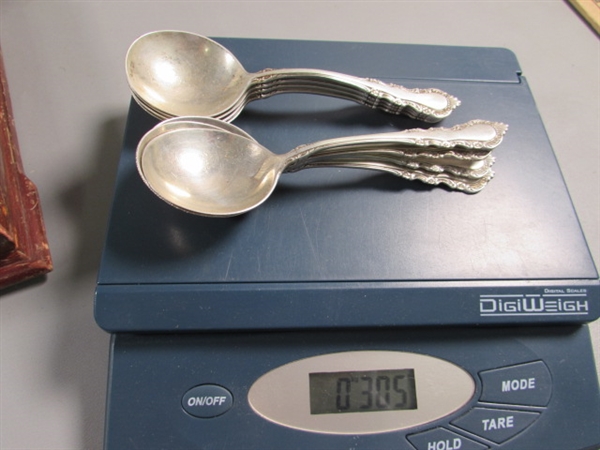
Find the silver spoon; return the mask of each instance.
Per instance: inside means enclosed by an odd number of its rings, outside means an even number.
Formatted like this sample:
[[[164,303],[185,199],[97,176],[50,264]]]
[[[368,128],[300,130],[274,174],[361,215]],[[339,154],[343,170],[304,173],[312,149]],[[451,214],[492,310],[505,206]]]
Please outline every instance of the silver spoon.
[[[375,80],[355,77],[335,72],[316,69],[292,69],[266,70],[256,73],[248,73],[234,56],[223,46],[203,36],[186,32],[166,30],[145,34],[133,42],[126,55],[126,71],[128,82],[136,100],[143,101],[148,112],[156,111],[160,118],[180,116],[210,116],[229,121],[234,120],[248,102],[280,93],[289,92],[313,93],[343,98],[391,113],[403,114],[429,122],[437,122],[450,114],[460,103],[456,98],[438,89],[409,89]]]
[[[373,145],[377,149],[405,148],[414,145],[432,153],[438,150],[445,155],[452,149],[457,153],[460,147],[491,151],[502,139],[506,126],[495,122],[473,121],[453,128],[416,129],[398,132],[334,139],[300,147],[282,155],[272,153],[254,140],[224,130],[202,127],[176,127],[162,132],[152,129],[141,141],[136,154],[137,167],[143,180],[154,193],[171,205],[192,213],[214,217],[228,217],[242,214],[260,205],[271,195],[281,174],[286,171],[296,171],[310,166],[310,158],[318,157],[320,151],[329,151],[337,145],[348,148],[349,142],[362,143],[357,154]],[[453,188],[470,191],[462,179],[455,180],[448,173],[438,178],[432,174],[424,181],[436,184],[443,183]],[[378,164],[362,166],[359,161],[352,160],[350,166],[378,170]],[[481,189],[486,184],[477,183],[477,190]],[[390,167],[384,165],[383,171],[391,172]]]
[[[480,186],[483,179],[490,179],[492,175],[491,166],[495,159],[488,155],[489,149],[480,150],[475,154],[468,156],[469,152],[462,148],[458,149],[459,155],[443,156],[439,149],[435,150],[436,154],[428,156],[426,150],[421,147],[413,145],[403,149],[399,147],[392,150],[376,148],[371,142],[365,150],[358,142],[350,146],[341,144],[348,139],[336,139],[314,144],[323,147],[323,142],[328,146],[330,150],[320,150],[305,160],[303,168],[326,167],[345,167],[366,168],[369,164],[380,170],[388,169],[389,172],[402,171],[405,178],[416,179],[413,175],[408,176],[408,172],[417,173],[424,176],[431,174],[438,176],[445,174],[457,179],[476,180]],[[184,128],[207,128],[227,131],[257,142],[254,138],[243,130],[229,123],[214,118],[190,116],[184,116],[166,120],[160,123],[150,132],[143,137],[139,145],[143,147],[151,140],[163,133]],[[476,190],[472,186],[461,190]],[[337,142],[336,146],[331,144]],[[485,158],[481,159],[485,153]]]
[[[375,148],[370,143],[365,150],[359,145],[352,145],[352,151],[348,152],[349,147],[342,145],[332,145],[329,139],[329,143],[330,150],[321,150],[308,158],[302,168],[329,167],[354,167],[366,168],[367,164],[376,165],[379,170],[414,172],[425,175],[432,173],[437,176],[445,174],[456,179],[476,180],[480,186],[484,179],[490,180],[492,175],[491,167],[495,159],[489,155],[489,148],[478,150],[476,154],[471,153],[464,148],[457,148],[458,155],[443,156],[439,149],[435,150],[436,154],[428,157],[426,150],[413,144],[406,148],[384,149]],[[226,122],[208,117],[185,116],[166,120],[157,126],[154,133],[148,133],[145,139],[151,139],[160,133],[184,127],[193,127],[219,129],[233,133],[256,142],[254,138],[242,129]],[[460,190],[475,190],[472,186]],[[402,175],[407,178],[416,179],[415,177]],[[487,155],[482,159],[483,154]]]

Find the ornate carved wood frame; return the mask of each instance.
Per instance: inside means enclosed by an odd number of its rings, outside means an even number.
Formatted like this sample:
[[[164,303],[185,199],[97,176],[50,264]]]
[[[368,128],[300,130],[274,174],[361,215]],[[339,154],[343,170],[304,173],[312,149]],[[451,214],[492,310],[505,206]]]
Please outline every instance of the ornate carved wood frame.
[[[46,235],[38,192],[35,186],[24,174],[18,144],[1,50],[0,48],[0,289],[46,273],[52,270],[52,262]]]

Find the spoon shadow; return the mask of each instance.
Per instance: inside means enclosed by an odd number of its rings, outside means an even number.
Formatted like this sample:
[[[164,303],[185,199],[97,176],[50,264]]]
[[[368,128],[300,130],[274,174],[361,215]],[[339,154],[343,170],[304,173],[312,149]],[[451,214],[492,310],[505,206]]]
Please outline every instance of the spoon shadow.
[[[128,261],[145,264],[178,262],[213,253],[241,228],[247,220],[261,214],[272,216],[284,215],[298,205],[302,205],[304,209],[317,208],[330,202],[339,203],[342,192],[345,199],[352,197],[363,198],[358,204],[370,197],[369,191],[375,191],[378,196],[386,193],[395,194],[404,191],[422,192],[446,188],[407,180],[387,174],[351,169],[340,169],[342,173],[331,176],[325,175],[337,169],[311,169],[302,174],[286,174],[282,176],[277,187],[269,199],[258,208],[245,214],[228,218],[211,218],[188,213],[171,206],[154,195],[143,183],[135,171],[130,171],[122,182],[119,195],[114,204],[113,214],[121,219],[107,241],[107,248]]]
[[[317,197],[319,202],[336,201],[342,191],[345,198],[349,195],[368,195],[368,191],[399,192],[403,190],[426,191],[435,187],[386,174],[354,169],[312,169],[293,174],[283,174],[270,198],[256,210],[239,216],[215,219],[188,213],[166,203],[148,189],[131,163],[121,178],[118,189],[120,193],[115,198],[113,215],[121,220],[114,227],[119,229],[109,235],[107,247],[121,257],[131,261],[148,263],[157,262],[178,261],[210,253],[232,235],[251,214],[260,214],[267,210],[271,214],[284,214],[288,204],[310,205]],[[284,134],[282,146],[287,151],[293,144],[294,137],[302,143],[308,140],[306,135],[316,132],[314,123],[323,124],[322,132],[331,135],[331,122],[340,128],[352,128],[355,133],[358,127],[382,128],[381,117],[401,128],[413,127],[418,122],[408,118],[394,117],[375,111],[367,115],[362,107],[358,106],[325,110],[315,114],[307,111],[291,111],[285,114],[249,108],[239,119],[241,127],[252,134],[255,124],[260,131],[274,127],[280,131],[275,136],[282,136],[281,127],[289,122],[297,129],[290,134]],[[132,155],[142,135],[160,121],[141,109],[132,99],[131,113],[135,126],[125,136],[124,150]],[[270,133],[261,134],[255,138],[260,141],[263,136],[268,143]]]
[[[434,186],[422,182],[409,180],[389,174],[374,171],[346,168],[322,168],[318,169],[308,169],[302,173],[283,174],[275,190],[267,202],[277,199],[286,199],[296,198],[308,201],[315,196],[337,196],[340,191],[348,195],[370,195],[369,191],[376,191],[377,195],[388,192],[395,194],[403,191],[426,192],[436,189],[443,189],[451,192],[452,190],[443,186]],[[337,171],[335,175],[326,176],[326,172]],[[305,176],[307,172],[312,172],[314,176]]]
[[[114,224],[114,230],[109,235],[106,248],[117,253],[122,258],[145,263],[176,261],[194,257],[202,253],[208,253],[244,222],[244,216],[219,219],[209,218],[188,213],[166,203],[154,195],[144,184],[135,170],[130,170],[122,180],[113,207],[113,215],[120,220]]]
[[[352,129],[351,134],[361,134],[367,132],[397,131],[406,129],[419,128],[427,129],[437,125],[422,122],[405,116],[386,114],[377,110],[369,110],[357,105],[346,106],[332,105],[326,105],[310,108],[298,108],[283,110],[279,108],[269,107],[268,102],[275,99],[264,99],[262,104],[249,104],[236,120],[236,124],[249,127],[259,126],[278,127],[289,124],[295,128],[307,127],[309,129],[315,126],[325,128],[331,133],[331,127],[339,128],[341,133],[348,129]],[[333,102],[327,98],[327,103]]]

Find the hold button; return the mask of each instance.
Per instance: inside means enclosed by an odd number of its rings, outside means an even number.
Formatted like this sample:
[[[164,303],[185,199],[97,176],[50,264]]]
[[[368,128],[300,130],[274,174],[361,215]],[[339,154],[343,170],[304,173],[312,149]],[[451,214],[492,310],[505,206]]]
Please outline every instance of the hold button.
[[[552,387],[551,375],[546,365],[541,361],[528,363],[485,371],[480,373],[483,388],[480,401],[487,402],[531,406],[547,406],[551,397]]]
[[[456,433],[450,431],[444,428],[438,428],[408,436],[406,437],[417,450],[486,450],[488,447],[466,438]]]
[[[229,410],[233,404],[233,396],[228,390],[220,386],[212,384],[207,384],[193,387],[183,396],[182,403],[184,410],[193,416],[200,418],[212,418],[223,414]]]

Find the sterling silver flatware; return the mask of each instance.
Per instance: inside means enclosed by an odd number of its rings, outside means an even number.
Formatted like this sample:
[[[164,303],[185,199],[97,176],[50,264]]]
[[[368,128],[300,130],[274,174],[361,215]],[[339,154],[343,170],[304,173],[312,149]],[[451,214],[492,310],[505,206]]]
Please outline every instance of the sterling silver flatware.
[[[315,69],[266,69],[257,73],[248,73],[237,59],[224,47],[209,38],[188,32],[166,30],[148,33],[135,40],[129,48],[126,58],[126,74],[134,98],[149,113],[160,119],[179,116],[209,116],[225,121],[233,121],[248,102],[282,93],[309,93],[346,99],[393,114],[403,114],[428,122],[437,122],[448,116],[460,103],[458,99],[438,89],[411,89],[373,79],[361,78],[330,71]]]
[[[189,212],[210,217],[228,217],[242,214],[262,204],[272,193],[281,174],[313,167],[344,167],[380,170],[409,179],[417,179],[434,185],[441,184],[469,193],[479,192],[493,176],[491,151],[501,142],[507,126],[501,123],[476,120],[450,128],[416,129],[396,132],[337,138],[300,146],[285,154],[274,154],[243,132],[233,132],[231,123],[223,127],[216,121],[202,123],[202,118],[185,117],[160,123],[141,139],[136,152],[136,164],[142,179],[156,195],[171,205]]]

